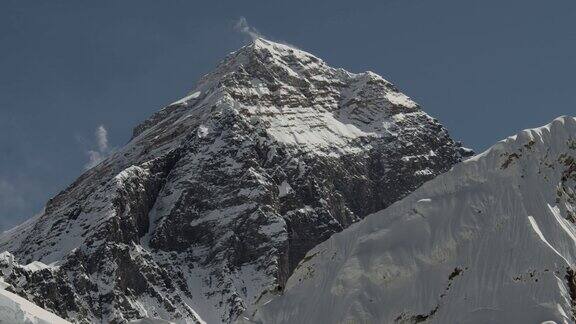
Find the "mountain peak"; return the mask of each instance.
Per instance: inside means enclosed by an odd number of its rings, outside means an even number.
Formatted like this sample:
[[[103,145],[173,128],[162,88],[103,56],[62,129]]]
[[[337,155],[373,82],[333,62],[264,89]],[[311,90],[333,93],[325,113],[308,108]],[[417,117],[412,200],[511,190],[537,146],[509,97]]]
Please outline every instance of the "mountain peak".
[[[296,48],[292,46],[272,41],[262,38],[256,38],[249,44],[244,46],[228,55],[224,60],[220,62],[215,70],[204,77],[200,82],[200,86],[204,83],[211,83],[214,79],[221,80],[224,75],[241,72],[255,73],[257,74],[252,76],[258,78],[267,73],[267,79],[273,76],[280,77],[284,74],[288,76],[303,78],[307,76],[301,72],[306,70],[315,69],[317,74],[324,74],[329,70],[333,70],[319,58],[305,51]]]
[[[282,290],[288,277],[309,249],[364,217],[397,201],[427,181],[449,169],[467,153],[450,138],[446,129],[390,83],[372,73],[355,74],[329,66],[313,55],[290,46],[261,39],[257,39],[227,57],[186,96],[162,109],[136,128],[132,140],[48,202],[44,213],[19,227],[0,235],[0,250],[11,251],[15,260],[10,264],[0,263],[0,269],[22,296],[41,302],[61,316],[80,322],[126,322],[146,316],[182,322],[230,323],[269,293]]]
[[[259,49],[266,48],[278,48],[276,49],[288,47],[290,46],[277,42],[271,41],[262,37],[257,37],[248,45],[254,48],[261,48]]]
[[[275,42],[261,37],[257,37],[250,44],[245,46],[244,48],[247,48],[253,51],[269,51],[267,52],[283,55],[289,54],[293,54],[297,57],[305,58],[308,57],[313,57],[320,61],[320,59],[310,53],[287,44],[279,42]]]

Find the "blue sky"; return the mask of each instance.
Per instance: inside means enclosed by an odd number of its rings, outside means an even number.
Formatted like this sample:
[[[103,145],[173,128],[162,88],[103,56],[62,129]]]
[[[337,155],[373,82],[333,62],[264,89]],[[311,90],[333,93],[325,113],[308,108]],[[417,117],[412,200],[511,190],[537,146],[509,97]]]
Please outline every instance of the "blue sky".
[[[227,54],[249,40],[233,28],[241,16],[268,38],[293,44],[324,59],[328,64],[355,72],[371,70],[393,82],[447,126],[455,139],[478,151],[485,149],[496,141],[521,129],[541,125],[560,115],[576,115],[576,94],[574,78],[576,74],[576,2],[572,0],[494,0],[472,1],[451,0],[309,1],[145,1],[35,1],[5,0],[0,3],[0,214],[0,230],[6,229],[37,213],[49,198],[64,188],[82,173],[87,164],[128,141],[133,127],[147,116],[188,92],[200,76],[210,70]]]

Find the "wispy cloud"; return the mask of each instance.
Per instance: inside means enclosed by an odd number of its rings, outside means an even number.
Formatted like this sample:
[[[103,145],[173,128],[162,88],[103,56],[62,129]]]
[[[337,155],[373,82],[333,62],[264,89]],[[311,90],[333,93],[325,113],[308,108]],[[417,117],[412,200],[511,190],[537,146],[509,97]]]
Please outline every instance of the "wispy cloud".
[[[95,140],[97,145],[97,149],[89,150],[86,152],[88,156],[88,161],[84,167],[87,170],[99,164],[103,160],[111,153],[111,149],[109,146],[108,138],[108,134],[107,130],[104,125],[101,125],[96,128],[95,135]]]
[[[103,152],[107,151],[108,149],[108,133],[106,129],[103,125],[99,125],[101,126],[98,126],[95,133],[98,145],[99,150]]]
[[[263,37],[263,35],[255,28],[249,25],[247,19],[244,17],[240,17],[238,21],[236,23],[234,27],[235,30],[250,37],[253,40]]]
[[[259,38],[263,38],[292,47],[296,49],[300,49],[298,47],[288,42],[263,35],[261,32],[251,25],[250,25],[245,17],[241,16],[237,21],[234,26],[234,30],[249,37],[253,41]]]

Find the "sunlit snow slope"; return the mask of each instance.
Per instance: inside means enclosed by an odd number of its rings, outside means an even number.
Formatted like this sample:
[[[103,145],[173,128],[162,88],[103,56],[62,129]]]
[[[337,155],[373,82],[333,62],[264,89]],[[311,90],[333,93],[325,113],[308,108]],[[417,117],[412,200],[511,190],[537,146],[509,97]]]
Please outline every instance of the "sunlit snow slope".
[[[261,307],[254,317],[256,322],[270,323],[538,323],[549,321],[560,323],[573,322],[576,297],[576,282],[574,268],[576,253],[576,118],[562,117],[543,127],[524,131],[498,143],[487,151],[462,163],[427,183],[406,198],[352,226],[311,250],[288,280],[285,293]]]
[[[17,295],[5,290],[5,285],[2,279],[0,282],[0,324],[69,324],[71,323],[45,310]]]

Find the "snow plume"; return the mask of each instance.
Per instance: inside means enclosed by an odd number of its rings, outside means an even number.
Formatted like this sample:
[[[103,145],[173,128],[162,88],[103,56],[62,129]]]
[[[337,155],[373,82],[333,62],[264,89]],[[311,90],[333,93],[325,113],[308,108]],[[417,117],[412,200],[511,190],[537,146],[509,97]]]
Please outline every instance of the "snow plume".
[[[298,47],[290,43],[284,41],[269,37],[265,36],[255,28],[248,24],[246,17],[241,16],[235,24],[234,26],[234,30],[250,37],[251,40],[253,41],[259,38],[268,39],[272,41],[286,45],[294,48],[295,49],[299,49]]]
[[[263,38],[262,34],[257,30],[253,27],[249,25],[245,17],[240,17],[238,21],[236,23],[234,27],[235,30],[243,34],[247,35],[253,40],[257,39],[258,38]]]
[[[97,127],[95,133],[95,137],[97,145],[97,150],[88,150],[87,153],[89,160],[85,165],[85,169],[87,170],[97,165],[109,154],[111,150],[109,146],[108,139],[108,133],[106,129],[103,125]]]

